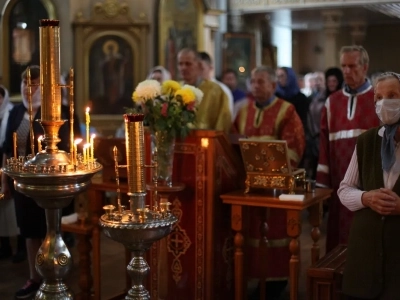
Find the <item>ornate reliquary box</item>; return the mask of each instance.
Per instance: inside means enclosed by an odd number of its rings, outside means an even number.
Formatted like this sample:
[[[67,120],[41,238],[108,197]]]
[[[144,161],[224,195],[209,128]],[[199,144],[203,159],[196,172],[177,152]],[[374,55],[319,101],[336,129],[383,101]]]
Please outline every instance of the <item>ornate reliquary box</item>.
[[[282,140],[269,140],[247,139],[239,139],[240,148],[246,172],[246,179],[245,183],[246,187],[245,193],[249,192],[250,188],[276,189],[287,190],[292,194],[297,182],[304,182],[305,178],[305,169],[291,169],[290,160],[286,141]]]

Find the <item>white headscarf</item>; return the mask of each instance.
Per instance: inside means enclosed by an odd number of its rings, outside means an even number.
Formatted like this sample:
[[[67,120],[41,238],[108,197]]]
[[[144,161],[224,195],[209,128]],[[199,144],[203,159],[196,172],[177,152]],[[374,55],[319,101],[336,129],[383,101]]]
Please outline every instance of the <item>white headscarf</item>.
[[[37,110],[40,107],[41,103],[41,94],[40,87],[38,87],[34,93],[32,95],[32,108],[33,110]],[[23,105],[24,105],[27,110],[29,108],[29,104],[28,99],[25,98],[23,90],[24,88],[24,83],[22,80],[21,85],[21,93]]]
[[[153,68],[151,68],[149,73],[147,77],[147,79],[152,79],[151,76],[155,71],[157,71],[161,72],[162,76],[162,81],[161,83],[167,80],[169,80],[171,79],[171,75],[169,71],[162,66],[157,66]]]
[[[0,146],[1,148],[3,144],[5,139],[5,135],[8,119],[9,113],[10,111],[13,107],[12,102],[11,104],[8,91],[4,86],[0,86],[0,87],[4,89],[5,93],[2,104],[0,106],[0,117],[1,121],[0,134]]]

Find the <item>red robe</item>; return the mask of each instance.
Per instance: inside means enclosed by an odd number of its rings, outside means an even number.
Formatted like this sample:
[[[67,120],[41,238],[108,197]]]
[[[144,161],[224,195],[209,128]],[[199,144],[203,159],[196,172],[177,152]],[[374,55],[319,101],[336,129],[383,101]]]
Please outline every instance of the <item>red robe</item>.
[[[337,191],[349,165],[355,146],[357,138],[360,134],[368,129],[379,125],[379,120],[375,112],[374,97],[373,89],[370,85],[364,91],[357,94],[353,97],[353,106],[350,113],[351,100],[352,96],[343,89],[332,94],[327,100],[325,106],[322,111],[321,120],[319,155],[319,161],[317,169],[317,186],[333,188],[332,196],[328,202],[329,207],[326,252],[330,251],[340,243],[346,244],[348,239],[349,231],[353,215],[347,208],[342,205],[337,195]]]
[[[293,105],[281,99],[276,98],[268,105],[261,109],[256,107],[254,99],[249,98],[247,104],[240,109],[234,123],[234,128],[237,133],[245,135],[248,137],[264,137],[272,140],[286,140],[291,161],[292,166],[296,167],[300,160],[303,154],[305,146],[305,140],[302,122],[297,114]],[[267,276],[268,280],[284,280],[288,278],[289,274],[289,264],[290,256],[289,245],[290,239],[287,235],[286,228],[286,211],[279,209],[269,209],[269,216],[267,221],[269,229],[267,233],[267,237],[269,244],[267,255]],[[252,278],[259,278],[260,266],[260,262],[258,245],[260,237],[260,225],[262,220],[258,208],[249,207],[248,209],[250,218],[248,234],[249,237],[246,242],[248,249],[248,275]]]

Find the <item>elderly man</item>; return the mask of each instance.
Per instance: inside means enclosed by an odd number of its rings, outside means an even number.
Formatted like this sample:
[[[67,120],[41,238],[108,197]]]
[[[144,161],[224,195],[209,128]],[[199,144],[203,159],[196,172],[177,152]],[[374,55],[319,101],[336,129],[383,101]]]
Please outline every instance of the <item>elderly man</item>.
[[[302,156],[305,146],[305,140],[303,126],[301,121],[293,105],[275,96],[276,82],[275,70],[269,67],[261,66],[253,70],[251,74],[251,95],[247,97],[247,102],[239,111],[234,123],[234,131],[249,137],[256,137],[267,140],[287,140],[289,156],[293,167],[296,167]],[[289,274],[289,262],[290,258],[289,245],[290,240],[287,235],[286,230],[286,214],[283,210],[277,209],[270,209],[268,223],[270,227],[267,236],[269,243],[269,248],[267,256],[268,263],[267,276],[267,289],[268,299],[277,299],[286,285]],[[249,211],[251,217],[249,234],[254,235],[249,238],[250,263],[249,272],[251,277],[258,278],[259,264],[258,250],[259,228],[261,220],[259,210],[252,208]]]
[[[345,83],[344,88],[330,95],[327,100],[321,114],[320,143],[319,147],[320,151],[317,169],[317,186],[333,188],[332,198],[328,201],[329,213],[328,217],[326,251],[329,252],[340,243],[347,243],[353,213],[340,203],[337,192],[351,159],[352,153],[355,146],[357,137],[366,130],[379,125],[379,120],[376,116],[374,102],[374,95],[372,87],[366,76],[369,63],[369,57],[367,52],[362,46],[344,46],[340,52],[340,61]]]
[[[202,77],[202,70],[201,61],[198,52],[192,49],[184,48],[178,54],[178,69],[184,84],[187,84],[195,86],[201,90],[204,94],[203,98],[198,108],[196,119],[196,127],[202,129],[221,130],[228,133],[231,127],[231,114],[230,112],[228,98],[218,84]]]

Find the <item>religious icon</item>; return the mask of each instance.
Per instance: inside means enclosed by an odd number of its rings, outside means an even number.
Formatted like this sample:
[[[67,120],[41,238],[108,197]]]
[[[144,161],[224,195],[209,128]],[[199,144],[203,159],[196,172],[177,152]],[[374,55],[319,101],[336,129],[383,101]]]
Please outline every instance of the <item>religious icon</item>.
[[[92,103],[91,112],[95,114],[119,114],[124,112],[124,107],[130,107],[132,102],[131,97],[133,90],[133,56],[131,48],[127,41],[118,36],[107,35],[100,38],[94,42],[90,50],[89,61],[89,96]]]

